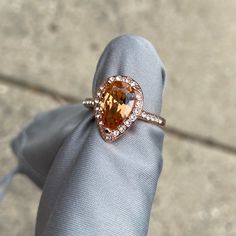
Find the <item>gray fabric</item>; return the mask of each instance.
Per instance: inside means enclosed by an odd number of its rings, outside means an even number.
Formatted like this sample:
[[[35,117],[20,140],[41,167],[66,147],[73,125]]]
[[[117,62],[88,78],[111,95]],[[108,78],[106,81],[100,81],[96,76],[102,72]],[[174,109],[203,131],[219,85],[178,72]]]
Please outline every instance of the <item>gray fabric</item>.
[[[19,172],[23,173],[29,176],[38,186],[42,188],[52,163],[58,151],[64,140],[73,130],[79,123],[82,118],[83,120],[83,114],[84,112],[81,105],[68,105],[54,110],[37,115],[33,121],[21,131],[21,132],[12,142],[12,148],[18,159],[19,163]]]
[[[30,176],[38,185],[43,187],[43,191],[38,212],[35,236],[87,236],[126,235],[142,236],[147,234],[150,212],[156,188],[158,178],[161,172],[162,164],[162,148],[164,132],[158,127],[141,121],[136,122],[125,135],[112,144],[104,142],[98,132],[92,112],[79,105],[66,107],[41,115],[13,141],[13,148],[20,161],[22,171]],[[141,86],[145,95],[144,109],[159,114],[161,109],[161,104],[165,75],[163,66],[153,46],[146,39],[136,36],[121,36],[111,41],[103,52],[98,64],[93,83],[93,94],[104,79],[110,76],[118,74],[132,76]]]

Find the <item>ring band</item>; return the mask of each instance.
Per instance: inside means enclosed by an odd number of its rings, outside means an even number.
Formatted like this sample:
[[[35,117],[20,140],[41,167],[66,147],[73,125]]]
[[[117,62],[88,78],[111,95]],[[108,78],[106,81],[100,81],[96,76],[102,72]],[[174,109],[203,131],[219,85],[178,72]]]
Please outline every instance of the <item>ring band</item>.
[[[166,120],[160,116],[151,113],[143,110],[144,96],[141,88],[137,82],[133,79],[127,76],[118,75],[107,78],[97,91],[95,98],[88,98],[83,101],[83,105],[88,108],[94,110],[95,114],[95,118],[102,138],[107,142],[113,142],[126,132],[130,128],[134,122],[138,119],[154,124],[161,127],[165,127],[166,123]]]
[[[147,112],[143,110],[142,111],[141,115],[138,115],[137,118],[141,120],[155,124],[161,127],[165,127],[166,123],[166,121],[163,117],[155,115],[155,114]],[[85,107],[92,109],[94,109],[94,99],[92,98],[88,98],[84,100],[82,101],[84,102],[82,102]]]

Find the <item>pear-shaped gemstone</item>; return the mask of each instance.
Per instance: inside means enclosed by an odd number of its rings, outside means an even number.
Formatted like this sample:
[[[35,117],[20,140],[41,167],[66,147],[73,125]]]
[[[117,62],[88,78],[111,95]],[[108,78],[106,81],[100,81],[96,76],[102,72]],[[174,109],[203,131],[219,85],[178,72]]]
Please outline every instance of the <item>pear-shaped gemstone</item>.
[[[104,91],[100,100],[100,105],[102,120],[104,127],[104,128],[108,128],[110,130],[114,130],[118,128],[118,126],[122,124],[129,116],[134,108],[135,94],[134,88],[128,83],[121,81],[113,81],[109,84],[108,84]]]

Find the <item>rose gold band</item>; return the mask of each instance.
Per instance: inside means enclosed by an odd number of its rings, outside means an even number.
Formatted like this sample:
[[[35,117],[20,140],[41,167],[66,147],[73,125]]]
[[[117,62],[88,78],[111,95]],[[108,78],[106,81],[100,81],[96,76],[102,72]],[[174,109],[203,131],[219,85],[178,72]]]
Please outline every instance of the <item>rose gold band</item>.
[[[166,120],[162,117],[152,113],[142,110],[141,114],[137,116],[137,118],[146,122],[148,122],[154,124],[163,128],[166,124]],[[84,100],[82,102],[84,106],[90,109],[94,109],[94,107],[95,103],[93,98],[88,98]]]

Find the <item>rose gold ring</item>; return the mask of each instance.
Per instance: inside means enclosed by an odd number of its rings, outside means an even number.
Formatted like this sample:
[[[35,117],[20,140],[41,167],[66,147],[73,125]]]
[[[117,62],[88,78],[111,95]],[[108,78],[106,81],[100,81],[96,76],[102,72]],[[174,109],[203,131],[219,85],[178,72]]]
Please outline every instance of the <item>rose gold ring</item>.
[[[141,88],[137,82],[133,79],[127,76],[118,75],[110,77],[101,85],[97,91],[95,98],[88,98],[83,101],[83,105],[94,110],[95,114],[95,118],[102,138],[107,142],[113,142],[126,132],[130,128],[134,122],[138,119],[154,124],[161,127],[164,127],[166,123],[166,120],[160,116],[147,112],[143,110],[144,96]]]

